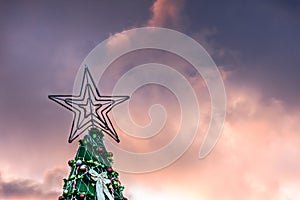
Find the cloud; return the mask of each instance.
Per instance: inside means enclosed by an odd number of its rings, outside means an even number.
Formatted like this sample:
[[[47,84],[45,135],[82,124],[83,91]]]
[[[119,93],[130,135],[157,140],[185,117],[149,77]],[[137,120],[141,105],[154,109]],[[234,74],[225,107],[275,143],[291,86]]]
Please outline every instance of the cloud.
[[[207,119],[210,109],[209,98],[205,92],[205,86],[199,76],[195,76],[188,69],[188,65],[176,66],[179,61],[170,55],[156,56],[155,52],[151,52],[149,57],[158,58],[162,57],[163,63],[176,68],[187,77],[197,91],[201,111],[204,116],[197,138],[192,147],[173,165],[160,171],[154,173],[139,175],[131,175],[121,174],[121,179],[126,180],[122,183],[127,187],[126,192],[134,199],[139,199],[140,195],[159,199],[174,195],[174,199],[184,196],[187,200],[202,199],[208,200],[221,199],[235,200],[242,199],[249,200],[253,199],[260,200],[268,199],[277,200],[296,200],[299,196],[296,188],[300,185],[300,175],[299,166],[300,148],[299,127],[297,123],[300,119],[300,110],[295,109],[294,112],[289,112],[283,102],[276,98],[266,99],[259,89],[240,84],[236,85],[231,82],[236,76],[237,71],[231,71],[221,66],[220,70],[225,83],[228,98],[227,117],[222,137],[213,151],[205,160],[197,160],[198,151],[207,127]],[[136,94],[138,99],[132,99],[133,118],[142,124],[148,119],[147,112],[148,105],[157,100],[162,104],[171,107],[167,109],[170,122],[165,128],[164,135],[144,141],[133,140],[129,137],[123,136],[121,147],[127,149],[138,152],[147,152],[165,145],[172,138],[178,124],[175,117],[179,111],[175,109],[176,101],[171,101],[167,94],[163,92],[163,88],[145,88]],[[118,65],[124,64],[130,66],[135,66],[133,59],[138,65],[139,60],[132,55],[127,56],[113,64]],[[143,190],[139,188],[152,188]],[[139,186],[134,185],[139,182]]]
[[[244,88],[240,86],[233,86],[227,85],[228,97],[228,112],[227,119],[222,136],[215,148],[209,156],[202,160],[198,160],[197,155],[203,138],[200,131],[192,147],[175,163],[169,167],[153,173],[138,175],[132,175],[122,174],[120,178],[125,180],[126,191],[132,196],[132,199],[138,199],[142,195],[156,199],[160,199],[164,197],[180,198],[184,197],[188,200],[202,199],[209,200],[219,199],[234,200],[242,199],[249,200],[255,199],[260,200],[270,199],[275,200],[295,200],[299,199],[299,193],[297,188],[300,186],[300,162],[298,158],[300,157],[300,141],[298,121],[300,120],[300,109],[291,114],[278,99],[273,99],[267,102],[263,99],[263,95],[258,91],[251,88]],[[161,140],[149,145],[151,146],[167,142],[166,140]],[[208,108],[201,106],[202,110]]]
[[[183,0],[156,0],[151,8],[152,14],[152,16],[148,21],[147,25],[150,26],[165,27],[169,28],[180,29],[184,26],[184,22],[186,22],[186,19],[182,12],[183,10],[185,1]]]
[[[36,181],[31,179],[5,179],[0,175],[0,199],[7,199],[30,200],[43,199],[48,200],[55,199],[59,196],[62,189],[62,180],[65,175],[65,170],[57,168],[46,172],[42,183]]]
[[[30,198],[34,199],[38,198],[47,199],[53,199],[58,196],[58,192],[53,192],[42,189],[39,184],[31,180],[19,180],[5,181],[1,180],[0,185],[0,194],[2,199],[10,199],[14,198],[23,199],[30,199]]]

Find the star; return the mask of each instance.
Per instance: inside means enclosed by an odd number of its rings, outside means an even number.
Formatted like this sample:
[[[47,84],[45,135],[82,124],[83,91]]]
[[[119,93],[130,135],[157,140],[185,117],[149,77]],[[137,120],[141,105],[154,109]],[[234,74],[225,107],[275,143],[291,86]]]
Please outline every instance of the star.
[[[120,142],[119,138],[108,115],[112,108],[121,103],[129,99],[129,96],[101,96],[87,67],[86,67],[84,71],[83,80],[81,85],[80,92],[78,96],[68,95],[49,95],[48,97],[52,100],[66,108],[74,113],[74,117],[70,134],[68,141],[70,143],[83,133],[89,128],[94,127],[100,129],[107,134],[112,137],[115,141]]]

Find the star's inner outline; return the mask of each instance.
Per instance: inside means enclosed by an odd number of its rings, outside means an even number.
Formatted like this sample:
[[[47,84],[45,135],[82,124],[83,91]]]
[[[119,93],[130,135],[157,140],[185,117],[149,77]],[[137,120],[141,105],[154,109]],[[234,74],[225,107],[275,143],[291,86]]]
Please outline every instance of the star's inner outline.
[[[127,96],[101,96],[97,88],[87,67],[86,67],[84,71],[83,80],[81,86],[79,95],[75,96],[71,95],[49,95],[50,99],[61,105],[74,113],[74,117],[72,125],[71,132],[69,138],[69,144],[74,140],[86,130],[91,127],[95,127],[100,129],[109,135],[118,142],[120,141],[118,136],[108,115],[112,108],[130,98]]]

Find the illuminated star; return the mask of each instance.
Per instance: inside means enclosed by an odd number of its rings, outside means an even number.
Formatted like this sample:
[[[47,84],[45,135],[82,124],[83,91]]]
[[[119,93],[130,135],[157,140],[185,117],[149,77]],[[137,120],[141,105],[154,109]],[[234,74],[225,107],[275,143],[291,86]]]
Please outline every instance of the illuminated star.
[[[115,106],[130,98],[127,96],[101,96],[93,80],[88,68],[85,68],[83,78],[82,84],[80,89],[80,93],[78,96],[68,95],[49,95],[48,97],[52,100],[63,106],[74,113],[74,117],[72,125],[71,131],[68,142],[70,143],[90,127],[94,127],[100,129],[109,135],[118,142],[120,141],[118,136],[108,115],[109,111]]]

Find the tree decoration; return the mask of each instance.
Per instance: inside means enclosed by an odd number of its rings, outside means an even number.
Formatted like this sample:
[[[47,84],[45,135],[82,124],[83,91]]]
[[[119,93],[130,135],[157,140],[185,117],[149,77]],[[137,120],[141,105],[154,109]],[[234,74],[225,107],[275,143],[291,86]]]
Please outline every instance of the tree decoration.
[[[75,96],[71,95],[49,95],[48,97],[52,100],[66,108],[74,113],[74,117],[70,134],[68,142],[70,143],[87,130],[92,127],[96,127],[111,136],[115,141],[120,142],[119,138],[108,115],[112,108],[130,98],[127,96],[101,96],[97,88],[87,67],[86,67],[84,71],[83,79],[79,95]]]
[[[102,131],[95,128],[91,128],[88,133],[83,139],[79,141],[79,147],[76,155],[73,161],[72,159],[70,163],[77,163],[71,165],[71,170],[68,178],[64,180],[63,193],[61,197],[64,200],[82,199],[89,200],[124,200],[123,193],[124,187],[119,180],[119,174],[113,170],[112,165],[112,160],[104,145],[104,138],[100,137],[102,133]],[[91,134],[96,132],[99,137],[94,138]],[[97,151],[100,146],[103,150],[101,152]],[[77,165],[78,162],[81,165]]]
[[[58,200],[127,200],[123,195],[124,187],[119,180],[119,174],[112,169],[113,157],[113,153],[106,150],[104,143],[104,136],[103,132],[112,137],[115,141],[119,142],[119,138],[108,116],[108,113],[113,107],[129,98],[128,96],[101,96],[96,87],[88,68],[85,68],[80,93],[78,96],[66,95],[49,95],[50,99],[60,104],[74,113],[74,117],[68,142],[70,143],[80,135],[86,131],[88,132],[79,142],[79,146],[75,158],[67,162],[71,169],[68,178],[64,179],[63,191],[61,196],[59,196]]]

